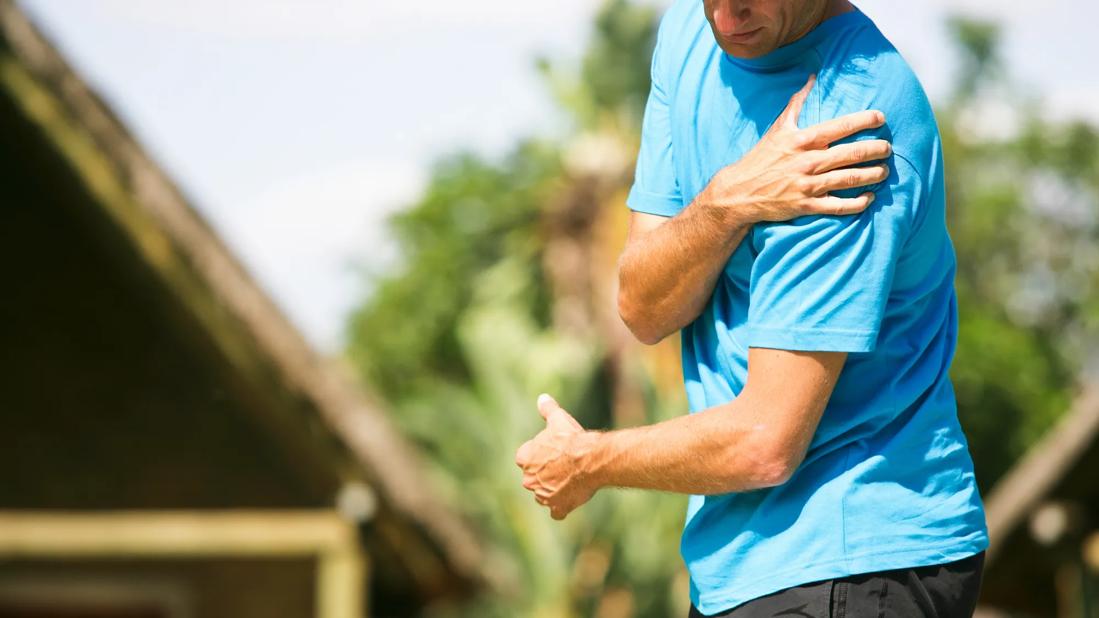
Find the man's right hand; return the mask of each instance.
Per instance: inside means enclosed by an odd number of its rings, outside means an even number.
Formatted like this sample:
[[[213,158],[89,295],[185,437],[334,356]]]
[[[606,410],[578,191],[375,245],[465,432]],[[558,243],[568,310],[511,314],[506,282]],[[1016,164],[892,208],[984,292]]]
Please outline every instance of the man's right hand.
[[[871,185],[885,180],[889,174],[888,164],[858,166],[864,163],[885,159],[892,153],[890,143],[880,138],[828,146],[861,131],[881,127],[885,121],[884,114],[876,109],[856,112],[804,129],[797,128],[799,114],[815,82],[815,76],[810,76],[805,85],[793,95],[782,113],[753,149],[738,161],[720,170],[695,200],[710,209],[717,209],[725,220],[741,225],[765,221],[781,221],[812,214],[844,215],[863,211],[873,200],[873,193],[867,192],[851,199],[828,195],[832,191]]]

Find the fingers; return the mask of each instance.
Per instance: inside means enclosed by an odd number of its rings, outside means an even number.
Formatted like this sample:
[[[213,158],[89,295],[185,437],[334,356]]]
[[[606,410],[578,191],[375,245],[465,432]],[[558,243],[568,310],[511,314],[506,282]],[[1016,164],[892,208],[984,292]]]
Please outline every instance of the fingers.
[[[818,153],[813,153],[814,158],[813,173],[819,173],[888,158],[892,152],[891,144],[887,140],[873,139],[835,145]]]
[[[877,110],[864,110],[826,121],[803,130],[799,137],[801,142],[807,147],[822,149],[834,142],[864,130],[877,128],[885,124],[884,114]]]
[[[874,200],[874,194],[870,191],[853,198],[841,198],[834,196],[826,196],[808,199],[807,206],[813,214],[836,215],[845,215],[854,214],[864,211]]]
[[[550,506],[550,500],[551,496],[543,493],[540,493],[538,489],[539,485],[536,478],[532,477],[524,477],[523,487],[531,491],[534,499],[537,503],[543,506]]]
[[[549,504],[549,497],[534,493],[534,502],[549,509],[549,515],[555,519],[565,519],[565,516],[569,514],[569,510],[567,510],[561,505],[553,505]]]
[[[816,74],[810,74],[804,86],[792,95],[787,105],[782,112],[779,117],[772,126],[776,126],[796,130],[798,121],[800,114],[808,95],[815,83],[816,78]]]
[[[889,175],[889,169],[887,165],[874,165],[863,167],[854,167],[834,170],[817,175],[810,181],[814,186],[816,195],[821,196],[833,191],[870,185],[881,182],[887,179]]]

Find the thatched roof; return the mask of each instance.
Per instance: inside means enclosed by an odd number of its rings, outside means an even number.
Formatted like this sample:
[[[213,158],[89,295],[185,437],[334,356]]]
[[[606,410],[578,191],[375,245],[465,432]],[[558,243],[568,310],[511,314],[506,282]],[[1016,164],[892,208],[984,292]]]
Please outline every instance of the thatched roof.
[[[433,495],[420,461],[377,405],[342,371],[321,359],[102,100],[89,88],[11,0],[0,0],[0,93],[12,100],[24,118],[95,198],[92,216],[117,233],[127,254],[149,273],[158,294],[167,298],[241,382],[262,399],[265,421],[300,460],[335,479],[329,490],[357,480],[375,492],[379,507],[370,526],[367,542],[382,551],[382,559],[399,563],[425,598],[469,588],[471,582],[483,581],[480,550],[470,529]]]

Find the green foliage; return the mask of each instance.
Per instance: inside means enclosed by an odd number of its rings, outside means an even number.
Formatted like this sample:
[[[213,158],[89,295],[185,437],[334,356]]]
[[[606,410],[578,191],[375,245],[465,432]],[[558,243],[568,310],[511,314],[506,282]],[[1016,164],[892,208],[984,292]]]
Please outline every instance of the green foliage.
[[[554,522],[521,485],[519,472],[514,463],[515,449],[545,426],[534,405],[536,394],[546,389],[561,394],[562,403],[581,414],[585,409],[573,406],[579,394],[588,392],[597,376],[603,352],[599,342],[570,338],[540,324],[534,317],[535,284],[521,258],[506,257],[474,278],[472,300],[457,322],[456,335],[470,374],[468,384],[427,383],[419,392],[398,402],[399,422],[407,434],[433,455],[438,483],[452,503],[464,509],[470,520],[478,522],[492,549],[492,571],[514,578],[503,588],[515,596],[482,598],[471,606],[436,608],[434,616],[538,615],[559,616],[586,614],[609,585],[633,588],[639,615],[664,616],[670,613],[668,587],[678,565],[674,555],[682,514],[682,499],[637,492],[605,492],[561,523]],[[593,560],[604,565],[593,569],[576,568]],[[634,518],[639,511],[648,515],[643,522]],[[598,404],[609,405],[604,394]]]
[[[569,337],[552,329],[547,321],[548,291],[541,272],[542,244],[538,216],[561,181],[557,152],[552,146],[526,144],[496,165],[465,155],[440,164],[422,200],[391,223],[407,259],[404,270],[380,282],[377,294],[355,315],[351,353],[358,366],[394,407],[401,430],[431,456],[437,486],[481,528],[490,546],[494,572],[516,576],[505,588],[515,596],[481,598],[469,606],[433,608],[436,616],[576,615],[590,613],[607,588],[630,589],[638,615],[664,616],[685,609],[667,606],[685,597],[667,593],[680,563],[674,553],[682,518],[682,498],[635,492],[604,493],[560,525],[522,488],[514,450],[545,426],[534,405],[538,392],[551,391],[584,422],[610,408],[610,393],[602,386],[602,342]],[[575,565],[595,562],[604,566],[578,570]],[[632,516],[640,511],[648,515],[640,524]]]
[[[952,372],[958,399],[960,416],[969,436],[981,486],[986,490],[1068,409],[1087,351],[1097,335],[1096,307],[1099,303],[1099,256],[1096,251],[1099,214],[1099,138],[1094,128],[1080,121],[1057,122],[1041,117],[1036,106],[1019,101],[1010,83],[997,73],[996,27],[989,24],[957,19],[950,22],[961,49],[962,69],[954,96],[939,111],[947,169],[949,227],[958,254],[959,344]],[[981,130],[980,119],[990,104],[1013,111],[1018,126]]]
[[[971,97],[977,88],[999,68],[997,53],[997,48],[999,37],[999,27],[995,23],[959,16],[955,16],[947,20],[947,29],[963,51],[960,58],[960,70],[956,85],[956,97],[967,99]]]
[[[495,165],[470,154],[457,155],[438,163],[423,197],[414,206],[392,218],[390,225],[404,259],[402,269],[378,281],[371,299],[352,316],[349,353],[368,381],[387,398],[399,398],[414,393],[426,379],[466,383],[471,374],[456,338],[458,320],[470,305],[476,276],[507,256],[519,259],[532,281],[540,282],[538,224],[541,204],[560,184],[560,157],[555,146],[532,141],[521,145],[504,161]],[[545,286],[532,286],[540,308],[546,306]],[[535,314],[544,321],[544,312]]]
[[[595,20],[593,35],[579,66],[540,59],[538,64],[558,102],[573,116],[578,128],[589,129],[607,123],[635,132],[641,118],[650,86],[650,62],[655,44],[658,15],[655,7],[626,0],[609,0],[604,2]]]
[[[655,39],[657,21],[655,11],[650,7],[638,7],[625,0],[616,0],[606,4],[597,16],[595,24],[597,33],[583,61],[582,70],[582,81],[590,91],[595,109],[624,110],[635,120],[640,119],[650,86],[650,71],[647,59],[651,58]]]
[[[611,408],[602,341],[572,337],[554,330],[549,322],[550,292],[541,266],[547,233],[542,224],[552,198],[570,182],[562,168],[560,143],[524,142],[500,162],[466,154],[451,157],[438,164],[422,197],[389,223],[403,259],[401,269],[377,281],[371,298],[351,318],[349,354],[367,382],[387,399],[403,432],[429,454],[437,486],[480,528],[490,549],[490,570],[511,577],[500,591],[460,607],[432,607],[431,616],[554,616],[595,615],[599,604],[628,602],[634,615],[655,617],[686,613],[686,590],[671,590],[682,567],[676,551],[686,498],[648,492],[604,491],[563,522],[555,522],[521,485],[521,474],[514,462],[515,449],[545,426],[534,405],[537,394],[548,390],[586,426],[601,426]],[[655,10],[616,0],[605,5],[598,18],[591,45],[577,67],[557,65],[552,70],[559,96],[567,89],[577,127],[590,128],[608,119],[631,118],[637,124],[649,85],[649,65],[656,22]],[[648,412],[652,421],[678,413],[651,391]]]

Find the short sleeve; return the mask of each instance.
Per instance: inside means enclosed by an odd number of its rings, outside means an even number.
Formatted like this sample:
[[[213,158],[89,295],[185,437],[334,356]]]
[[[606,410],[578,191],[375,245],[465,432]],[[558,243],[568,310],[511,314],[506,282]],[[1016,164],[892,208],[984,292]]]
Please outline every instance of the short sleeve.
[[[753,233],[753,245],[757,252],[750,276],[748,323],[748,346],[806,351],[872,352],[875,348],[899,257],[910,231],[912,214],[926,193],[924,182],[915,167],[896,153],[890,160],[892,170],[889,178],[878,187],[874,203],[862,213],[843,216],[807,216],[784,222],[757,225]]]
[[[640,148],[638,154],[634,181],[626,201],[628,207],[635,211],[670,217],[682,210],[683,204],[675,170],[671,134],[670,85],[665,66],[663,35],[662,30],[658,35],[652,59],[651,86],[643,117]]]

